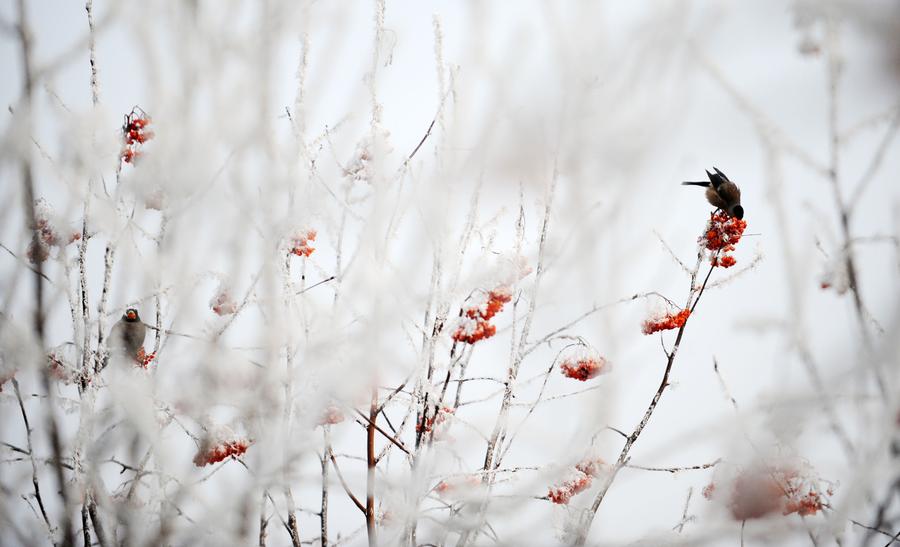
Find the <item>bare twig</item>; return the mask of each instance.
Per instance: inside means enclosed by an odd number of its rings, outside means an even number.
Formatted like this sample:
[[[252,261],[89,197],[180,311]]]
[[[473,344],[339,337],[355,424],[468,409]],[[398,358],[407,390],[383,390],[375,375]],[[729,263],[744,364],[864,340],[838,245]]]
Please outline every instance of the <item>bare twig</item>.
[[[723,460],[719,458],[712,462],[692,466],[678,467],[650,467],[635,465],[628,463],[624,467],[641,470],[659,472],[665,472],[673,474],[684,471],[699,470],[704,470],[716,466]]]
[[[399,448],[408,455],[412,455],[408,448],[398,439],[382,429],[376,422],[374,418],[358,410],[354,410],[366,423],[366,427],[370,426],[380,433],[389,441]]]
[[[329,447],[328,452],[328,456],[331,461],[340,482],[347,495],[360,511],[365,515],[366,513],[366,508],[353,493],[350,489],[343,477],[334,454]]]
[[[20,262],[24,266],[40,277],[48,283],[52,283],[51,279],[44,274],[39,268],[34,267],[30,265],[24,260],[3,244],[0,244],[0,248],[4,249],[8,253]]]
[[[269,519],[266,515],[267,496],[267,492],[264,491],[261,497],[259,513],[260,513],[259,524],[258,543],[259,547],[266,547],[267,529]]]
[[[331,451],[330,426],[326,423],[323,427],[323,440],[324,446],[321,461],[322,478],[320,511],[319,515],[320,519],[320,545],[323,547],[328,547],[328,532],[329,470],[328,455]]]
[[[376,464],[375,441],[376,422],[378,414],[378,394],[377,387],[373,387],[372,392],[370,408],[368,419],[366,443],[367,463],[366,500],[365,514],[368,539],[368,543],[370,547],[377,547],[377,540],[375,522],[375,470]]]
[[[53,529],[48,517],[41,494],[36,463],[33,451],[32,440],[32,431],[22,398],[18,381],[13,377],[11,381],[13,385],[26,431],[27,451],[17,450],[23,452],[29,455],[32,467],[32,482],[34,490],[34,495],[40,509],[41,515],[49,531],[52,533]]]
[[[900,108],[896,108],[889,125],[877,147],[869,164],[853,192],[847,207],[850,211],[854,211],[867,188],[871,183],[879,169],[889,147],[900,128]]]
[[[688,489],[688,494],[686,499],[682,517],[678,525],[673,528],[679,533],[683,532],[683,527],[688,521],[693,519],[693,517],[688,518],[688,513],[689,507],[693,492],[693,488],[692,487]]]

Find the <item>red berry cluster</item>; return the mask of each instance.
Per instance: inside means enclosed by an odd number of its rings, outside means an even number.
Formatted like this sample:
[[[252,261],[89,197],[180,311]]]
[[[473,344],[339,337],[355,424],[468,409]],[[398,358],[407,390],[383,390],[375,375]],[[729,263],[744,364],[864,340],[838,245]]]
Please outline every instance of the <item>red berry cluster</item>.
[[[642,327],[642,332],[646,335],[652,334],[659,331],[666,330],[671,330],[680,328],[685,324],[691,313],[689,309],[684,309],[674,313],[668,313],[661,317],[648,319],[643,322]]]
[[[66,365],[62,357],[54,352],[52,352],[47,355],[47,365],[51,375],[57,379],[68,384],[72,382],[74,374]]]
[[[245,453],[250,445],[250,441],[243,439],[236,439],[217,443],[201,449],[193,458],[193,462],[197,467],[201,467],[219,462],[233,456],[236,457]]]
[[[332,425],[340,423],[345,420],[345,416],[339,407],[334,404],[328,404],[318,419],[317,425]]]
[[[734,251],[736,245],[740,240],[747,225],[745,220],[730,216],[726,213],[720,211],[711,215],[704,235],[699,238],[699,243],[708,250],[714,253],[710,263],[714,266],[720,266],[724,268],[729,268],[735,264],[736,260],[726,253]],[[719,257],[720,251],[723,256]]]
[[[496,332],[496,327],[488,322],[503,308],[504,304],[510,301],[512,297],[510,289],[504,285],[488,292],[482,302],[476,305],[470,305],[464,312],[459,324],[451,336],[455,341],[473,344],[478,341],[493,336]]]
[[[130,113],[125,116],[125,121],[122,127],[125,143],[121,156],[124,163],[133,163],[141,154],[140,149],[143,144],[154,136],[153,132],[146,129],[151,122],[151,120],[143,110],[135,106]]]
[[[435,492],[442,497],[446,497],[461,493],[464,491],[467,492],[479,487],[482,483],[481,479],[476,475],[466,475],[440,481],[434,488]]]
[[[417,422],[416,427],[416,432],[420,432],[424,431],[426,433],[430,432],[436,427],[438,427],[445,423],[449,415],[454,414],[454,408],[444,406],[438,409],[438,411],[432,416],[426,419],[424,425],[420,422]]]
[[[36,199],[33,206],[34,216],[34,222],[32,228],[36,237],[33,238],[26,251],[26,257],[33,264],[46,261],[50,254],[50,247],[57,246],[61,248],[73,242],[81,239],[81,233],[76,230],[62,228],[66,233],[65,237],[61,236],[58,223],[53,220],[54,215],[53,210],[44,198]]]
[[[815,514],[829,506],[826,497],[834,494],[829,487],[824,493],[817,488],[816,481],[802,474],[795,468],[787,466],[754,466],[740,471],[731,482],[730,494],[726,502],[734,520],[758,519],[779,511],[782,515],[796,514],[806,516]],[[712,501],[719,494],[716,483],[711,483],[703,489],[703,496]]]
[[[548,492],[548,498],[552,503],[564,505],[568,504],[572,497],[590,488],[593,479],[599,475],[604,463],[601,459],[587,459],[578,463],[569,471],[569,475],[560,483],[550,488]]]
[[[141,348],[138,349],[135,359],[137,366],[144,369],[148,368],[150,363],[155,359],[156,353],[154,352],[147,354],[142,346]]]
[[[220,316],[229,315],[236,313],[238,306],[237,302],[232,298],[229,292],[225,289],[220,288],[216,295],[210,300],[210,306],[213,312]]]
[[[317,236],[316,230],[310,229],[300,231],[290,239],[290,248],[289,253],[303,257],[309,257],[316,248],[310,246],[310,242],[314,241]]]
[[[570,358],[563,361],[561,368],[561,372],[564,376],[581,381],[586,381],[608,371],[608,363],[606,359],[600,356],[594,357]]]

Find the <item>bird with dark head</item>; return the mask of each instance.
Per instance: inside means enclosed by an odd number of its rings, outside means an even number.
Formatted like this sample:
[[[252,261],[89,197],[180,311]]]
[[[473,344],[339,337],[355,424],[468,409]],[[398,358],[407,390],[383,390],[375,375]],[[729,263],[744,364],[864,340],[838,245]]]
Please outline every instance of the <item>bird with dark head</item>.
[[[109,343],[110,351],[115,354],[123,355],[134,360],[138,357],[138,351],[142,348],[147,329],[145,325],[141,322],[137,309],[129,308],[125,312],[121,319],[113,326],[110,332]]]
[[[725,175],[722,171],[714,167],[715,174],[706,171],[709,181],[687,182],[682,182],[682,185],[693,185],[706,187],[706,197],[709,203],[729,215],[738,219],[743,219],[744,211],[741,205],[741,195],[740,188]]]

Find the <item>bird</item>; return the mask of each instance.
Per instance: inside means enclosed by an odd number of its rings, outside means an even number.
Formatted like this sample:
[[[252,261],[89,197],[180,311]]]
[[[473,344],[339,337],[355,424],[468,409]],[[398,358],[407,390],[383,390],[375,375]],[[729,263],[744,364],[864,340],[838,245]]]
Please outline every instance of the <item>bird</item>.
[[[112,328],[110,332],[109,343],[110,352],[133,359],[137,359],[139,350],[143,347],[143,343],[148,328],[142,323],[137,309],[133,308],[129,308],[125,312],[122,317]]]
[[[744,211],[741,205],[741,195],[740,188],[733,182],[721,171],[714,166],[715,173],[710,173],[707,169],[706,171],[709,181],[700,181],[696,182],[688,181],[682,182],[682,185],[693,185],[706,187],[706,197],[709,203],[727,214],[740,220],[743,218]]]

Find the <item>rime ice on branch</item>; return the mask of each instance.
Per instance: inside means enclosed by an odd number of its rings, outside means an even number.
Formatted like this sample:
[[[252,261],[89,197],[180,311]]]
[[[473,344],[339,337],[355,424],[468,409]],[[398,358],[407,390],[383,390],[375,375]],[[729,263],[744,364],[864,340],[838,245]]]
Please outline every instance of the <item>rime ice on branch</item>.
[[[496,327],[489,322],[503,308],[504,304],[511,300],[511,290],[508,286],[502,285],[486,293],[481,292],[472,300],[464,311],[452,335],[453,339],[457,341],[472,344],[478,341],[493,336],[496,332]]]
[[[710,261],[713,266],[720,266],[724,268],[728,268],[736,264],[736,259],[726,253],[734,251],[736,245],[740,240],[747,225],[747,221],[730,216],[726,213],[720,211],[711,215],[704,234],[697,240],[700,245],[713,253]]]

